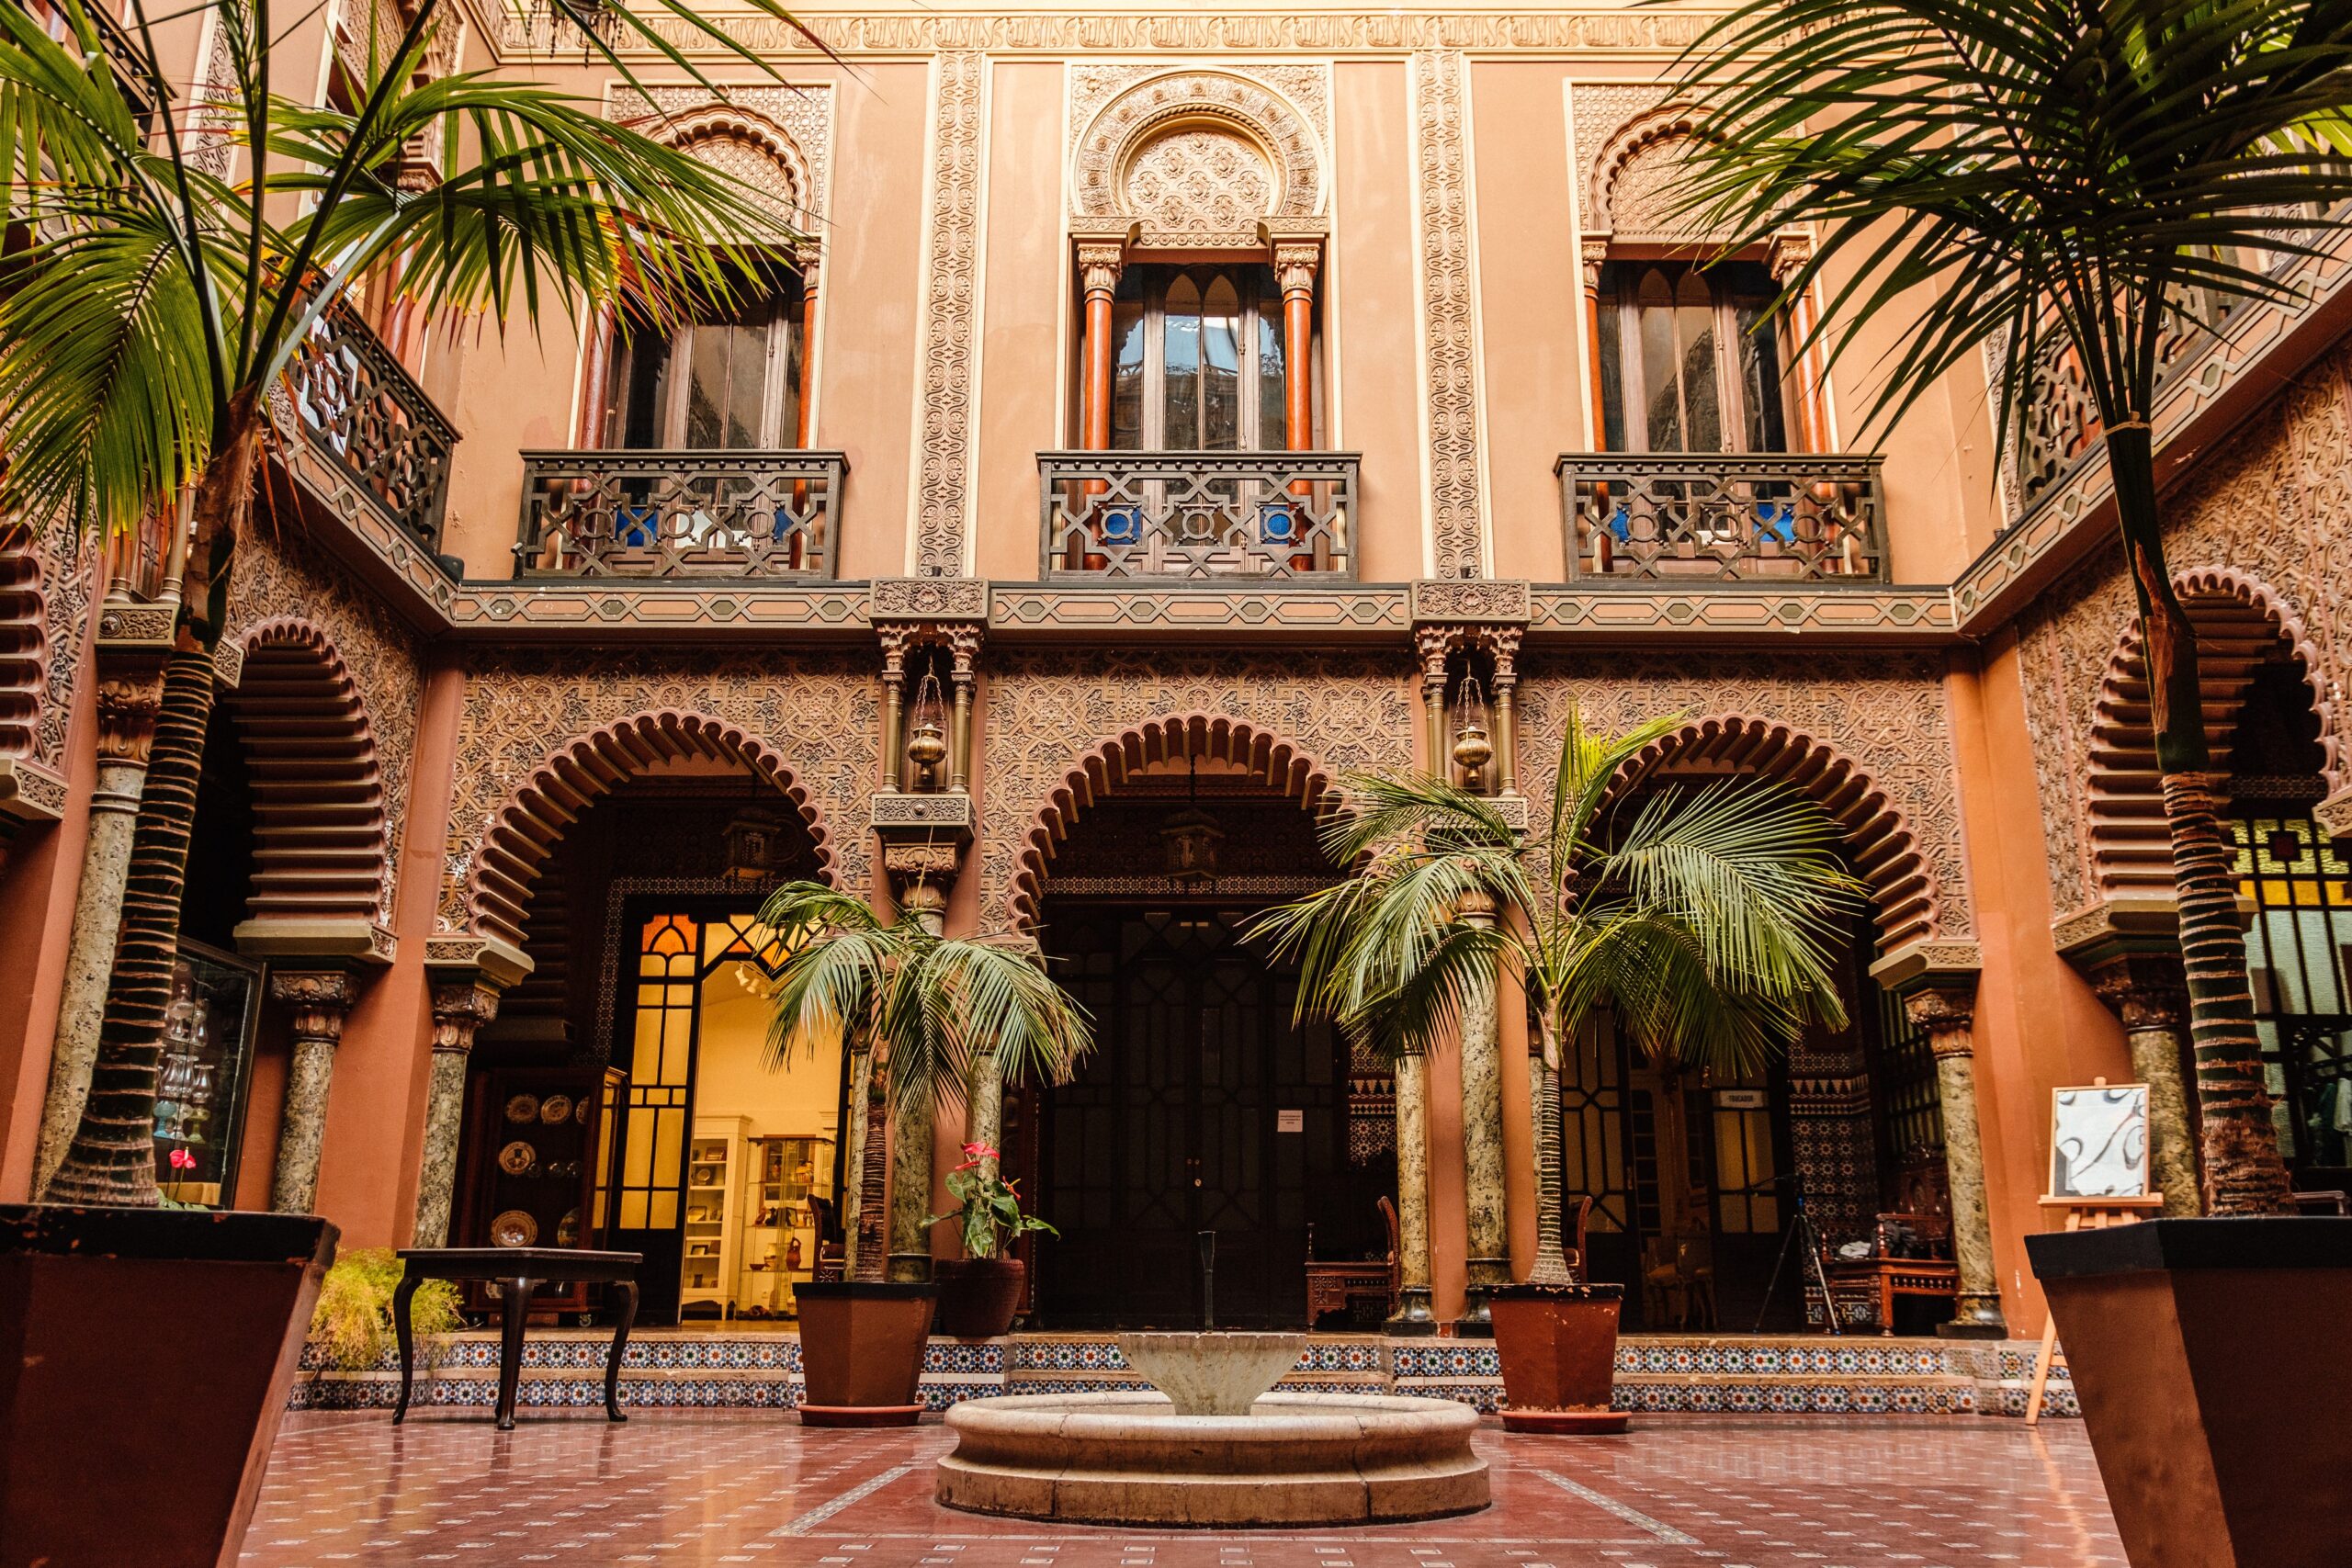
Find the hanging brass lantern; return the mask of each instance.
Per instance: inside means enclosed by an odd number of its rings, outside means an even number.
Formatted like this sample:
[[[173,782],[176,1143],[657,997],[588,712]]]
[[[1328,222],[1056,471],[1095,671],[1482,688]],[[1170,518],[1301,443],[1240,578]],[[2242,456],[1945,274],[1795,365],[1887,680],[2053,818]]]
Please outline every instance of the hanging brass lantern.
[[[927,770],[936,766],[946,759],[948,750],[943,727],[935,717],[926,715],[916,723],[906,746],[906,756],[917,767]]]
[[[1225,835],[1216,818],[1199,808],[1197,791],[1197,758],[1188,757],[1187,808],[1170,817],[1160,829],[1167,872],[1173,879],[1193,887],[1214,883],[1217,876],[1219,849]]]
[[[1494,749],[1484,724],[1476,718],[1465,720],[1459,731],[1452,750],[1452,761],[1466,773],[1476,774],[1483,769],[1494,755]]]
[[[925,672],[918,688],[912,724],[904,749],[904,756],[916,771],[915,787],[921,791],[940,787],[935,771],[949,754],[939,682],[934,672]]]
[[[1460,717],[1451,755],[1453,762],[1474,780],[1495,755],[1495,750],[1487,729],[1483,694],[1476,675],[1465,675],[1463,684]]]

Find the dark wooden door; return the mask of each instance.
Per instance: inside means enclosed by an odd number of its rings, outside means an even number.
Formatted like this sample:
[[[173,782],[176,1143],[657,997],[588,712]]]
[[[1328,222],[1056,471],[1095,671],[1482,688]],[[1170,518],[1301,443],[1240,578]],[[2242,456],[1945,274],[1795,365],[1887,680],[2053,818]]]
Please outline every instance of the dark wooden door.
[[[1049,1094],[1044,1134],[1043,1211],[1062,1235],[1040,1246],[1039,1319],[1056,1326],[1193,1326],[1202,1320],[1201,1232],[1215,1235],[1215,1320],[1223,1326],[1298,1325],[1304,1322],[1307,1224],[1344,1193],[1343,1081],[1328,1026],[1294,1024],[1295,977],[1238,938],[1245,916],[1226,910],[1099,909],[1049,922],[1055,953],[1069,963],[1069,982],[1097,1020],[1097,1046],[1075,1081]]]

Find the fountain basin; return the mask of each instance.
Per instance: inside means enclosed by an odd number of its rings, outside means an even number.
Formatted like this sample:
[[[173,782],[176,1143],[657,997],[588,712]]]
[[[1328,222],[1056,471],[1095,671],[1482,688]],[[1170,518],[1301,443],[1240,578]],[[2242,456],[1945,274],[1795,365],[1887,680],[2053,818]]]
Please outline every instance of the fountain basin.
[[[1453,1401],[1346,1394],[1264,1394],[1242,1416],[1179,1416],[1166,1395],[1139,1391],[1085,1394],[1014,1396],[957,1404],[945,1416],[958,1446],[939,1461],[936,1495],[941,1504],[967,1511],[1046,1520],[1161,1527],[1285,1527],[1406,1521],[1474,1511],[1491,1503],[1487,1463],[1471,1450],[1478,1414]]]

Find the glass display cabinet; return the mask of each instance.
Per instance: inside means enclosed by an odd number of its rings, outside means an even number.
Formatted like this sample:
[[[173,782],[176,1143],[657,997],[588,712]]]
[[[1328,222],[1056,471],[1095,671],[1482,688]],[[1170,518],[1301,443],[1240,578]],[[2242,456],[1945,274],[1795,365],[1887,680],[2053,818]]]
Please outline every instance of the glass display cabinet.
[[[236,1172],[260,1007],[262,971],[257,964],[193,942],[180,942],[165,1013],[154,1111],[153,1141],[157,1184],[165,1199],[185,1206],[225,1209],[234,1202]]]

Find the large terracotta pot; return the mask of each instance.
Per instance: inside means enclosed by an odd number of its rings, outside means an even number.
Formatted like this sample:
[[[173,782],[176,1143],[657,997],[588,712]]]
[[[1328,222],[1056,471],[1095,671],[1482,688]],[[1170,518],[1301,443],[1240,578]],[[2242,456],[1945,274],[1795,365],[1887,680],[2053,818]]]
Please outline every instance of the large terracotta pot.
[[[2128,1559],[2135,1568],[2342,1568],[2352,1544],[2352,1358],[2344,1337],[2352,1319],[2352,1217],[2160,1219],[2103,1230],[2029,1235],[2025,1244],[2052,1310]]]
[[[913,1425],[924,1410],[918,1387],[938,1293],[933,1284],[831,1281],[797,1285],[805,1393],[799,1414],[805,1425],[869,1427]]]
[[[1502,1421],[1507,1430],[1543,1433],[1613,1433],[1625,1431],[1630,1417],[1612,1408],[1613,1377],[1623,1290],[1613,1283],[1557,1286],[1519,1284],[1498,1288],[1490,1294],[1490,1312],[1505,1390]]]
[[[321,1280],[334,1253],[337,1227],[315,1216],[262,1213],[0,1205],[0,1562],[63,1568],[136,1563],[141,1568],[214,1568],[237,1562],[299,1360]]]
[[[1025,1285],[1025,1264],[1020,1258],[944,1259],[934,1263],[934,1279],[939,1290],[937,1329],[942,1335],[961,1338],[995,1337],[1008,1333],[1019,1310]]]

